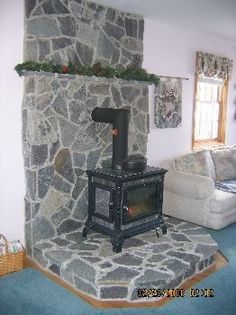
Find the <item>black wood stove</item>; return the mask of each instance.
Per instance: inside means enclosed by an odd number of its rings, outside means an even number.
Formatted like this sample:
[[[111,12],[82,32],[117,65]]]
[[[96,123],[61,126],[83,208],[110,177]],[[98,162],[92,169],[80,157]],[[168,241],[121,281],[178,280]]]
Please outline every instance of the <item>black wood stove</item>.
[[[128,145],[128,127],[130,111],[127,109],[115,109],[95,108],[92,113],[92,117],[93,121],[106,122],[113,124],[113,146],[112,167],[110,168],[87,170],[88,182],[88,216],[82,233],[85,238],[90,229],[110,236],[114,252],[120,252],[122,249],[122,244],[126,238],[145,232],[155,228],[158,237],[157,227],[161,229],[164,235],[166,232],[166,227],[162,215],[163,189],[164,175],[168,170],[146,166],[144,162],[146,159],[139,155],[127,157]]]

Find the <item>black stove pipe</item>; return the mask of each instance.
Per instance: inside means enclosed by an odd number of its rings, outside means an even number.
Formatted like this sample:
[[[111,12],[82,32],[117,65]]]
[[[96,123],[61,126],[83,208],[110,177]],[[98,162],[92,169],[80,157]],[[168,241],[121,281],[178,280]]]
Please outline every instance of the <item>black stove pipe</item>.
[[[99,122],[103,122],[112,124],[113,128],[112,130],[113,140],[112,166],[112,168],[118,170],[122,169],[122,165],[125,158],[126,159],[128,155],[128,131],[130,116],[130,110],[125,108],[121,109],[103,108],[96,107],[92,112],[91,116],[93,121]]]

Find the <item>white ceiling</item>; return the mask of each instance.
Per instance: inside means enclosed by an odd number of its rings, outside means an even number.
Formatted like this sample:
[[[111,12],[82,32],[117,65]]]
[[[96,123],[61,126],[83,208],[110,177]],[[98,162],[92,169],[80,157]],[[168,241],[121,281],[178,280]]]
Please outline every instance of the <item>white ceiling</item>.
[[[93,0],[96,2],[115,8],[139,14],[145,17],[152,18],[162,23],[174,25],[178,27],[199,31],[203,31],[226,39],[232,41],[236,41],[236,0]]]

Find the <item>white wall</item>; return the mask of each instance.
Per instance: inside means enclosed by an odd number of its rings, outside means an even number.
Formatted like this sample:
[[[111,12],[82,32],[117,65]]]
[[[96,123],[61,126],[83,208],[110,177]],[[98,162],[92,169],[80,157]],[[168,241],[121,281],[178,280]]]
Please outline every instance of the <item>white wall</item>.
[[[143,67],[150,72],[161,75],[172,76],[188,77],[189,81],[183,81],[182,126],[177,128],[159,129],[155,128],[153,122],[153,108],[150,108],[151,128],[148,144],[148,163],[151,165],[158,165],[163,159],[170,158],[187,153],[191,151],[192,137],[193,96],[194,90],[194,79],[195,57],[196,51],[202,51],[221,55],[234,59],[234,70],[233,77],[230,83],[229,90],[227,119],[226,142],[228,144],[236,143],[236,121],[234,118],[236,107],[234,103],[236,99],[236,44],[230,43],[216,37],[208,36],[203,33],[195,33],[171,26],[159,23],[153,20],[145,19],[144,42],[144,58]]]
[[[22,62],[23,58],[23,0],[2,0],[0,3],[0,56],[1,63],[0,76],[0,234],[3,233],[9,240],[18,239],[24,240],[24,183],[21,130],[21,109],[23,85],[23,79],[19,77],[13,69],[16,64]]]

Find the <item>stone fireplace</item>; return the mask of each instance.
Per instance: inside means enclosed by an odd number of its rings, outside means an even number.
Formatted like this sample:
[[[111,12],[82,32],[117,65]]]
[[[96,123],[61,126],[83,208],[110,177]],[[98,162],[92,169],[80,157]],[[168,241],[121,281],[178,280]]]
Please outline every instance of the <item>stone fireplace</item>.
[[[154,286],[159,287],[171,286],[176,287],[186,278],[211,264],[217,247],[214,241],[201,228],[172,219],[167,220],[168,234],[158,240],[154,230],[126,240],[122,254],[114,254],[107,236],[96,233],[90,233],[85,241],[82,237],[82,229],[87,216],[88,196],[88,187],[86,170],[109,165],[112,155],[112,125],[92,122],[91,113],[95,107],[108,108],[117,108],[130,107],[131,117],[129,127],[129,154],[141,154],[145,156],[149,129],[149,88],[147,84],[140,82],[70,75],[35,72],[24,72],[24,94],[22,107],[24,162],[26,182],[25,211],[25,229],[27,253],[34,261],[57,274],[79,290],[97,299],[118,299],[138,302],[137,288]],[[84,0],[48,0],[38,1],[26,0],[25,35],[24,50],[25,60],[41,61],[50,59],[61,64],[93,64],[98,61],[104,65],[112,65],[118,68],[131,65],[141,67],[143,56],[143,33],[144,23],[142,17],[112,9]],[[128,198],[132,198],[132,191]]]

